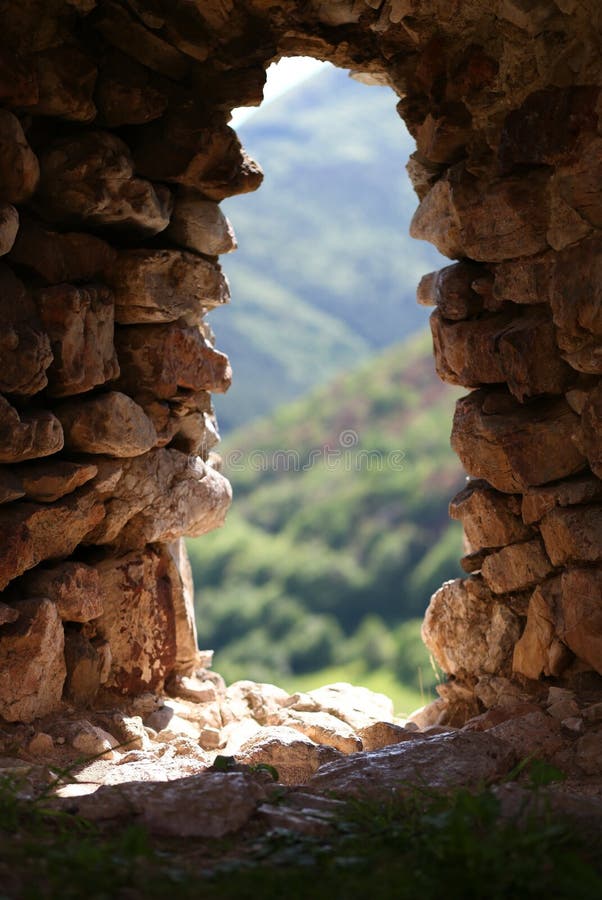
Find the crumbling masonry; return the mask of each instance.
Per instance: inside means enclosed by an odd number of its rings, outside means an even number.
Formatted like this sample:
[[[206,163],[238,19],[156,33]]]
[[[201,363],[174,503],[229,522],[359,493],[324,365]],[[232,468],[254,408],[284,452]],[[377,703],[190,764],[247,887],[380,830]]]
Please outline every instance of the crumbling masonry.
[[[424,627],[426,642],[451,679],[439,702],[442,720],[458,722],[497,704],[538,696],[544,685],[568,683],[602,696],[602,8],[597,0],[180,0],[6,0],[0,11],[0,591],[0,717],[27,722],[58,708],[63,699],[83,708],[109,693],[127,695],[161,689],[166,679],[191,673],[197,663],[190,581],[181,535],[199,535],[223,523],[231,494],[210,453],[216,435],[209,394],[227,390],[231,371],[202,317],[229,297],[217,256],[234,248],[233,234],[218,205],[225,197],[258,189],[262,175],[227,124],[232,107],[259,104],[267,65],[281,56],[303,54],[329,60],[370,82],[388,84],[399,94],[399,111],[418,144],[408,166],[420,202],[411,229],[457,263],[422,279],[418,301],[435,307],[431,318],[437,370],[444,380],[472,389],[457,405],[451,443],[473,479],[450,507],[466,528],[468,577],[445,585],[433,596]]]

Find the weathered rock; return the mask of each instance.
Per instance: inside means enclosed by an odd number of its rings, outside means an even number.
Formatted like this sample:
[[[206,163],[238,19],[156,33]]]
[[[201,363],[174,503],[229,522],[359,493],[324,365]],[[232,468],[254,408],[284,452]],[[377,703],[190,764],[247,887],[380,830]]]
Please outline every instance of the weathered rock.
[[[5,720],[27,722],[57,710],[60,703],[65,674],[63,651],[64,640],[62,624],[54,603],[46,599],[21,601],[15,604],[20,617],[15,623],[4,628],[0,640],[0,714]]]
[[[555,565],[564,565],[570,562],[595,562],[602,561],[602,504],[595,505],[568,507],[563,508],[557,507],[544,515],[539,526],[549,557]]]
[[[115,135],[102,131],[88,131],[76,136],[56,140],[40,157],[41,179],[37,203],[44,215],[65,225],[86,223],[93,226],[111,226],[146,235],[153,235],[163,230],[169,222],[172,200],[169,190],[162,186],[154,186],[144,179],[135,177],[133,164],[127,145]]]
[[[266,764],[276,768],[279,783],[292,785],[306,783],[321,766],[338,758],[343,754],[329,746],[318,745],[308,737],[296,729],[283,725],[260,728],[255,735],[243,744],[235,755],[238,762],[248,765]]]
[[[0,110],[0,199],[1,203],[18,204],[27,202],[35,191],[39,180],[39,166],[37,158],[28,143],[19,119],[7,110]]]
[[[483,579],[494,594],[500,594],[523,590],[538,583],[547,577],[554,570],[540,537],[506,546],[487,555],[481,567]]]
[[[570,568],[562,574],[561,599],[562,621],[558,635],[579,658],[586,661],[596,671],[602,675],[602,607],[599,600],[602,595],[602,568]]]
[[[0,264],[0,293],[2,300],[0,307],[0,353],[2,361],[0,372],[0,391],[10,394],[21,395],[31,395],[43,389],[48,383],[47,370],[53,359],[49,339],[37,315],[35,306],[29,294],[22,283],[5,264]]]
[[[112,663],[106,687],[123,694],[135,694],[150,690],[160,690],[166,677],[173,671],[176,660],[176,629],[174,595],[174,585],[168,575],[170,558],[165,548],[159,546],[133,552],[116,559],[108,559],[96,564],[103,601],[103,613],[95,622],[97,635],[108,642],[111,649]]]
[[[599,776],[602,772],[602,729],[599,728],[582,736],[577,743],[576,761],[579,766],[586,775],[595,776]]]
[[[220,838],[242,828],[252,816],[260,802],[266,798],[266,787],[250,774],[239,772],[204,772],[198,774],[165,782],[138,782],[101,786],[94,794],[77,798],[70,798],[57,803],[74,810],[84,818],[97,821],[130,817],[133,813],[151,833],[179,838]]]
[[[64,695],[67,700],[77,706],[88,706],[93,703],[101,686],[105,672],[105,661],[103,655],[98,653],[93,644],[82,633],[75,631],[65,631],[65,661],[67,673],[64,689]]]
[[[333,747],[345,754],[361,751],[363,747],[362,741],[351,727],[336,717],[324,712],[308,712],[296,711],[287,709],[281,712],[277,723],[299,731],[317,744]]]
[[[542,675],[559,677],[572,661],[572,654],[558,636],[559,617],[561,596],[561,581],[559,576],[545,582],[537,587],[530,598],[525,629],[514,649],[513,660],[513,671],[535,680]]]
[[[25,491],[21,482],[11,467],[0,467],[0,504],[7,503],[25,496]]]
[[[181,537],[167,545],[168,563],[168,576],[172,586],[175,615],[175,628],[176,656],[174,671],[178,679],[193,675],[201,664],[201,658],[198,647],[194,601],[194,587],[192,573],[185,542]]]
[[[495,490],[484,480],[473,480],[450,501],[449,511],[450,517],[461,521],[469,544],[473,549],[501,547],[527,539],[533,534],[520,518],[520,498],[515,495],[503,494]]]
[[[532,172],[528,182],[518,177],[508,177],[485,185],[468,174],[461,164],[448,170],[447,174],[436,182],[421,202],[413,218],[410,229],[412,237],[430,241],[445,255],[451,258],[467,257],[479,261],[499,261],[535,254],[546,249],[547,213],[545,198],[545,176]]]
[[[230,300],[227,281],[217,266],[206,260],[193,254],[176,250],[131,250],[121,253],[110,277],[115,291],[115,319],[120,324],[171,322],[182,319],[190,325],[198,324],[207,310]]]
[[[12,607],[1,601],[0,602],[0,625],[4,625],[14,623],[19,617],[19,611],[13,607]]]
[[[512,748],[519,759],[524,759],[530,755],[534,755],[538,758],[553,762],[557,759],[557,755],[563,750],[565,743],[561,730],[560,723],[552,717],[539,710],[516,718],[510,719],[490,729],[487,733],[500,739]]]
[[[245,154],[234,131],[226,125],[208,125],[203,110],[199,110],[193,102],[171,108],[165,117],[140,129],[139,138],[133,149],[136,171],[154,181],[175,182],[201,192],[206,198],[218,202],[230,196],[256,190],[261,184],[263,174],[259,166]]]
[[[103,603],[98,574],[95,568],[81,562],[67,561],[49,566],[40,566],[23,576],[16,585],[16,591],[23,596],[43,596],[55,603],[62,620],[72,622],[87,622],[98,617],[102,613]]]
[[[100,522],[104,515],[104,508],[91,491],[84,489],[52,504],[38,504],[21,502],[17,504],[0,508],[0,589],[4,588],[11,580],[44,560],[65,557],[72,553],[86,535]]]
[[[477,390],[457,402],[451,441],[453,448],[470,474],[485,479],[500,491],[512,493],[572,475],[584,468],[585,460],[571,439],[579,420],[564,400],[539,400],[523,406],[508,395]]]
[[[115,340],[121,371],[119,386],[128,393],[146,392],[162,399],[176,398],[183,391],[210,391],[220,393],[225,392],[230,386],[232,374],[227,357],[214,349],[204,337],[198,327],[186,326],[176,323],[167,325],[149,325],[143,328],[132,326],[123,326],[116,330]]]
[[[6,255],[12,248],[15,242],[19,227],[19,215],[15,207],[9,204],[0,204],[0,256]]]
[[[161,447],[169,444],[174,448],[191,455],[197,455],[206,460],[211,450],[219,441],[219,435],[209,392],[201,391],[168,401],[162,401],[148,395],[136,395],[136,399],[152,422],[157,432],[157,446]]]
[[[194,190],[181,188],[176,195],[170,223],[165,234],[177,244],[195,252],[213,256],[232,252],[237,246],[236,239],[231,224],[222,212],[218,204],[205,199]]]
[[[13,51],[7,46],[3,46],[0,52],[0,101],[9,108],[16,108],[29,107],[38,101],[39,91],[36,74],[29,60],[23,59],[20,54]]]
[[[365,751],[377,750],[389,746],[405,741],[417,739],[419,733],[416,728],[410,728],[388,722],[376,722],[360,729],[358,733]]]
[[[50,412],[43,410],[31,410],[19,413],[4,397],[0,396],[0,463],[20,462],[24,460],[47,456],[63,448],[63,432],[59,420]]]
[[[323,766],[308,782],[305,789],[310,792],[331,792],[344,796],[355,795],[390,796],[392,792],[410,792],[420,786],[427,785],[432,789],[478,786],[499,779],[510,771],[516,758],[512,749],[502,740],[498,740],[489,733],[459,732],[435,736],[425,740],[408,741],[378,750],[353,755]]]
[[[62,284],[38,290],[35,296],[37,308],[45,329],[49,335],[54,359],[48,372],[49,395],[59,397],[82,393],[115,377],[120,373],[113,343],[114,317],[113,296],[109,289],[101,285],[91,285],[83,287]]]
[[[594,476],[587,474],[550,485],[530,489],[523,495],[521,510],[524,522],[531,524],[538,521],[547,513],[557,507],[573,506],[602,498],[602,482]]]
[[[247,680],[241,680],[229,685],[226,691],[225,702],[222,706],[222,715],[225,723],[251,717],[261,725],[276,724],[281,709],[289,699],[289,694],[275,685],[264,683],[259,683]]]
[[[114,391],[87,398],[83,401],[75,401],[63,403],[54,408],[63,428],[66,449],[85,453],[102,454],[117,457],[134,457],[147,452],[156,444],[157,438],[154,427],[140,406],[125,394]]]
[[[144,124],[161,116],[165,110],[168,102],[167,92],[160,87],[150,71],[117,51],[106,54],[102,62],[95,90],[95,100],[98,110],[98,118],[101,124],[111,127],[117,127],[128,124],[137,125]]]
[[[109,759],[115,758],[114,748],[118,745],[114,737],[103,729],[84,719],[73,724],[69,730],[69,738],[72,746],[86,757]]]
[[[35,57],[35,65],[39,90],[38,102],[28,111],[35,115],[52,116],[79,122],[90,122],[95,118],[96,112],[93,96],[97,73],[96,65],[77,45],[50,47]]]
[[[49,284],[57,284],[67,282],[104,281],[113,269],[117,254],[109,244],[97,237],[89,234],[73,232],[61,233],[50,230],[33,219],[22,217],[18,233],[9,257],[10,261],[31,270]]]
[[[76,463],[61,459],[52,459],[13,466],[12,470],[22,486],[23,492],[29,499],[39,502],[53,502],[72,492],[94,478],[97,473],[97,467],[91,464]]]
[[[594,473],[602,479],[602,386],[598,385],[588,393],[582,408],[581,419],[581,424],[576,436],[576,441],[579,448],[587,457]]]
[[[101,526],[85,538],[88,543],[110,544],[119,550],[142,548],[148,543],[159,541],[168,543],[183,535],[198,536],[222,525],[231,500],[231,489],[227,480],[210,466],[195,458],[191,458],[174,450],[160,449],[130,460],[116,461],[110,468],[115,476],[109,479],[106,495],[99,486],[100,496],[106,500],[106,516]]]
[[[324,686],[304,694],[293,694],[284,704],[288,709],[304,712],[312,712],[319,711],[326,712],[346,723],[356,732],[361,728],[379,721],[394,722],[394,712],[392,700],[385,695],[371,691],[367,688],[340,682]]]
[[[34,756],[40,757],[47,760],[52,754],[54,749],[54,741],[52,736],[42,731],[36,733],[27,746],[27,751]]]
[[[447,581],[432,597],[422,627],[422,639],[444,672],[461,678],[467,674],[503,674],[509,670],[514,646],[520,635],[520,620],[508,607],[495,596],[479,577]]]

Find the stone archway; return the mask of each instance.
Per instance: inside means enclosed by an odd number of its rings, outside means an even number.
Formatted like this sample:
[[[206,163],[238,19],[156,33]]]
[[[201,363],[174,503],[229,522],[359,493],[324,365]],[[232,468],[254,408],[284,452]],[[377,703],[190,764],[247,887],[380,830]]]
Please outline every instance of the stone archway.
[[[230,500],[228,484],[207,455],[214,435],[209,392],[227,390],[231,371],[202,322],[205,311],[227,300],[227,287],[216,258],[230,248],[231,234],[218,206],[223,198],[259,188],[262,176],[227,125],[230,108],[260,102],[266,64],[282,55],[313,54],[396,89],[401,113],[418,146],[408,166],[420,201],[412,229],[457,262],[421,281],[418,301],[435,307],[432,320],[437,370],[443,379],[473,389],[457,406],[452,442],[473,481],[452,503],[452,515],[463,520],[470,551],[463,562],[469,577],[446,585],[434,595],[425,623],[426,642],[451,678],[430,716],[457,724],[490,707],[546,698],[549,685],[571,685],[599,698],[602,672],[602,413],[600,179],[602,173],[600,11],[595,3],[499,1],[487,10],[481,2],[429,3],[407,0],[146,2],[28,2],[3,10],[2,79],[2,303],[0,575],[0,714],[9,721],[29,721],[59,708],[62,698],[84,707],[106,691],[129,696],[162,689],[166,679],[189,675],[199,663],[190,611],[190,585],[180,535],[204,533],[222,523]]]

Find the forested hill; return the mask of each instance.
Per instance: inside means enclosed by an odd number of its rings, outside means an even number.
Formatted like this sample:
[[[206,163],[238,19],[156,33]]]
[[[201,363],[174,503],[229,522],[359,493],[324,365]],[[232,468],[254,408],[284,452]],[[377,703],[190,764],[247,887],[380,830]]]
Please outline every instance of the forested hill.
[[[265,413],[343,370],[349,370],[378,350],[421,328],[426,314],[415,304],[415,287],[422,273],[441,266],[441,258],[430,245],[409,239],[408,226],[417,201],[404,168],[414,145],[395,109],[396,97],[389,88],[360,85],[342,71],[328,67],[270,104],[238,129],[246,148],[265,168],[265,182],[257,193],[227,200],[223,205],[238,235],[239,250],[221,260],[232,285],[233,304],[211,316],[220,347],[231,356],[235,381],[227,397],[216,399],[223,432]]]
[[[454,398],[459,392],[439,382],[434,372],[429,334],[424,333],[383,352],[351,373],[341,376],[261,422],[234,432],[222,448],[225,472],[234,484],[235,501],[224,529],[189,542],[197,592],[197,616],[201,644],[218,650],[217,667],[227,676],[277,680],[286,674],[308,672],[345,661],[346,654],[358,655],[357,642],[367,634],[377,654],[389,649],[398,624],[422,614],[432,593],[443,579],[457,576],[461,539],[458,523],[450,523],[447,512],[448,498],[464,483],[460,466],[448,444]]]

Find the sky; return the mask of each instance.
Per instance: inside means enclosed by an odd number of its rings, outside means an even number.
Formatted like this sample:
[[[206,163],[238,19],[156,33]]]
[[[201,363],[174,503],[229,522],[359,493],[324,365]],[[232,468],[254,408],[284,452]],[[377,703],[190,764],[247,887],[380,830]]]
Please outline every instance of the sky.
[[[267,78],[262,106],[267,104],[291,88],[300,83],[324,67],[332,65],[309,57],[290,57],[273,64],[267,69]],[[258,112],[258,107],[242,107],[234,110],[230,124],[234,129]]]

